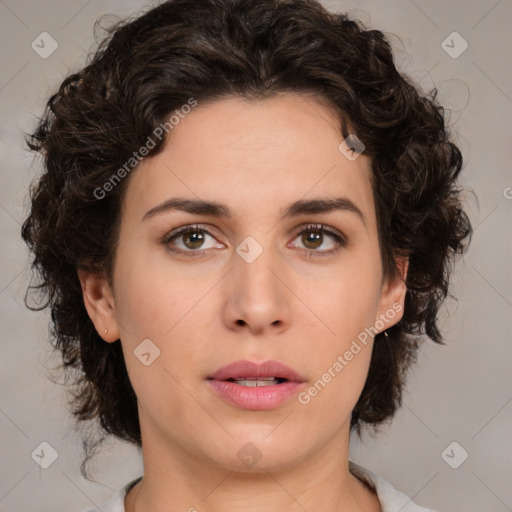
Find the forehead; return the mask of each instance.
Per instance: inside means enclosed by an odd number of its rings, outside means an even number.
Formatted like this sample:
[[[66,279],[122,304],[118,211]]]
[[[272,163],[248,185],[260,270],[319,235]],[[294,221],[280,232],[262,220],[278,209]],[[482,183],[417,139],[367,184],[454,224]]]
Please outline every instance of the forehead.
[[[371,218],[374,212],[369,159],[363,154],[351,162],[338,148],[343,139],[339,113],[325,100],[303,94],[289,94],[263,100],[248,100],[235,96],[197,105],[174,126],[162,152],[154,157],[143,160],[132,177],[125,201],[138,209],[150,208],[172,196],[211,200],[228,204],[233,212],[243,215],[275,209],[277,215],[286,204],[310,197],[348,197]]]

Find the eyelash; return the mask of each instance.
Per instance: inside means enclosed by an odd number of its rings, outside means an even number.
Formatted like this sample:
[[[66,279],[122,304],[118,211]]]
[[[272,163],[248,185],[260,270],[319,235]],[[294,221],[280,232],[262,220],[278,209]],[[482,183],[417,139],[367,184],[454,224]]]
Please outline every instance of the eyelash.
[[[333,249],[321,251],[310,249],[301,249],[310,253],[310,257],[322,257],[329,256],[337,252],[342,248],[347,246],[347,241],[344,236],[326,227],[322,224],[310,224],[295,234],[294,239],[305,233],[314,232],[330,235],[337,243],[339,245]],[[163,244],[167,246],[175,239],[184,233],[191,232],[202,232],[206,233],[215,239],[216,237],[210,230],[203,226],[195,224],[197,225],[188,225],[180,227],[166,235],[162,242]],[[178,249],[179,250],[168,248],[173,252],[185,253],[187,256],[192,257],[201,256],[207,253],[208,250],[191,250],[185,251]]]

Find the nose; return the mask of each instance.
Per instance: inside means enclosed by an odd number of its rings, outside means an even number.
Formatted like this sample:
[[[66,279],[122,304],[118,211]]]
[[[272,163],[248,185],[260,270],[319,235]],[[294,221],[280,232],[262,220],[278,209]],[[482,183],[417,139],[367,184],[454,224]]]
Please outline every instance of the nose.
[[[231,330],[248,330],[253,334],[278,333],[288,328],[290,311],[289,306],[289,301],[292,296],[290,278],[284,270],[284,265],[270,248],[266,248],[253,260],[248,255],[258,247],[240,244],[239,251],[233,254],[233,267],[226,282],[226,298],[223,308],[223,318],[226,326]],[[250,249],[244,253],[246,248]]]

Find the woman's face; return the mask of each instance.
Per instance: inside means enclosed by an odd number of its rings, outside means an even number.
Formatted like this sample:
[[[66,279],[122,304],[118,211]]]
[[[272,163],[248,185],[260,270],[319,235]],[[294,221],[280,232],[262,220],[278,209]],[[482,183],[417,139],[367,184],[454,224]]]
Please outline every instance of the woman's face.
[[[169,447],[177,454],[237,470],[251,467],[250,460],[269,470],[347,446],[351,412],[365,384],[375,331],[382,331],[400,320],[405,288],[402,282],[383,280],[368,157],[344,152],[337,114],[329,106],[310,96],[296,94],[255,102],[234,97],[196,107],[175,126],[163,153],[143,161],[132,175],[125,196],[111,292],[106,283],[81,274],[86,305],[99,333],[109,342],[120,338],[129,376],[137,396],[144,444]],[[277,361],[297,372],[299,382],[256,387],[210,379],[221,367],[240,360],[255,362]],[[213,208],[191,211],[194,202],[211,202],[220,207],[220,216]],[[315,201],[336,201],[339,207],[324,212]],[[189,202],[190,208],[172,208],[174,198]],[[193,225],[187,232],[173,237],[176,229]],[[219,388],[231,390],[224,396]]]

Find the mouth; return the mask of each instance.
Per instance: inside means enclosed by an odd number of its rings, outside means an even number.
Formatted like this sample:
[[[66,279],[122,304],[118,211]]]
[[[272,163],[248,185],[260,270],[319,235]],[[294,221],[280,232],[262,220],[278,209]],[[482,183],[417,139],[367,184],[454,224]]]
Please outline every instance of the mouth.
[[[289,381],[285,378],[275,377],[259,378],[255,378],[245,377],[247,378],[238,379],[230,378],[224,380],[227,382],[233,382],[239,385],[249,387],[253,387],[272,386],[280,384]]]
[[[255,363],[250,361],[242,360],[227,365],[219,369],[206,379],[211,390],[226,402],[231,405],[241,409],[256,411],[266,411],[276,409],[284,405],[305,387],[306,379],[293,369],[277,361],[268,361],[261,363]]]
[[[241,386],[250,387],[275,386],[288,382],[293,382],[302,383],[306,381],[300,374],[291,368],[277,361],[268,361],[261,363],[256,363],[245,360],[240,360],[222,367],[207,378],[207,380],[225,381],[235,383]]]

